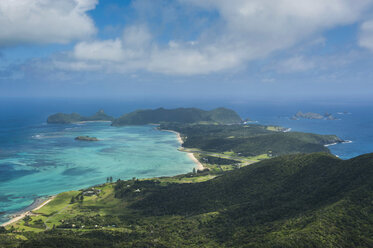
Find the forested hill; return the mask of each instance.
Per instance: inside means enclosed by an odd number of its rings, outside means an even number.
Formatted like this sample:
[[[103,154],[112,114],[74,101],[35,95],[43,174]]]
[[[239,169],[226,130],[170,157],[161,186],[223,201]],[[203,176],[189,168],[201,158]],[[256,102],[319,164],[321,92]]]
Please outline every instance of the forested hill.
[[[234,111],[229,109],[223,108],[219,108],[209,111],[207,111],[195,108],[185,108],[169,109],[160,108],[152,110],[138,110],[124,115],[113,121],[113,126],[136,125],[154,124],[158,124],[164,122],[171,123],[201,123],[205,122],[222,124],[226,124],[239,123],[242,121],[239,115]]]
[[[345,161],[328,154],[317,153],[306,155],[290,155],[260,162],[254,165],[230,172],[213,180],[197,184],[175,184],[164,188],[160,188],[141,200],[134,203],[131,207],[140,211],[147,216],[204,216],[208,220],[200,221],[198,227],[209,237],[223,247],[373,247],[373,154],[369,154]]]
[[[373,247],[373,154],[368,154],[344,161],[324,152],[304,155],[290,155],[278,157],[225,173],[213,179],[198,183],[166,183],[168,178],[120,181],[95,188],[103,191],[97,196],[85,196],[84,200],[74,201],[82,192],[63,193],[50,203],[58,209],[47,208],[40,210],[41,215],[32,216],[23,227],[39,230],[38,232],[20,232],[16,229],[0,230],[0,244],[6,247],[83,247],[124,247],[257,247],[284,247],[288,248],[329,247]],[[43,232],[43,220],[45,224],[53,228]],[[69,214],[62,213],[67,208]]]
[[[334,135],[321,135],[309,133],[274,131],[272,129],[277,127],[258,125],[212,125],[182,124],[166,123],[160,125],[160,128],[166,130],[173,130],[179,132],[183,138],[184,142],[182,145],[185,148],[196,148],[205,151],[219,153],[227,152],[242,156],[256,156],[262,154],[270,154],[274,156],[297,153],[330,152],[325,145],[335,143],[341,143],[343,140]]]
[[[106,114],[103,110],[99,110],[96,114],[93,115],[88,117],[82,116],[76,113],[67,114],[63,113],[59,113],[55,114],[52,115],[47,118],[47,123],[52,124],[67,124],[79,122],[84,121],[113,121],[115,117],[112,117]]]

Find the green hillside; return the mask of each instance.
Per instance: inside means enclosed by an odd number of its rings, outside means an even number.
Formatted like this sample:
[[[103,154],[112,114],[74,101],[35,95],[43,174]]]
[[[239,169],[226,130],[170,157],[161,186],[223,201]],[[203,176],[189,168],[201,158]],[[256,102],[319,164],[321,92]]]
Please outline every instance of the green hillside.
[[[136,125],[155,124],[159,124],[164,122],[171,123],[169,122],[184,123],[195,123],[206,122],[223,124],[238,123],[242,121],[238,114],[232,110],[224,108],[219,108],[209,111],[207,111],[195,108],[185,108],[169,109],[160,108],[153,110],[138,110],[124,115],[113,121],[113,126]]]
[[[329,152],[329,148],[325,147],[326,144],[344,142],[335,135],[322,135],[307,133],[274,131],[266,126],[258,125],[205,125],[175,124],[171,123],[169,124],[162,124],[159,128],[167,130],[173,130],[179,132],[184,139],[183,148],[197,148],[204,151],[221,153],[230,152],[244,156],[255,156],[270,153],[274,156],[296,153]]]
[[[267,160],[236,170],[224,173],[214,179],[199,183],[167,183],[167,178],[162,179],[119,181],[114,184],[107,184],[100,187],[101,193],[97,196],[85,197],[82,201],[71,204],[69,196],[57,197],[58,207],[55,212],[41,209],[37,211],[43,215],[32,217],[28,225],[32,227],[41,218],[55,227],[45,232],[10,232],[9,227],[5,234],[0,234],[0,243],[9,247],[57,247],[101,247],[373,247],[373,154],[369,154],[345,161],[323,152],[305,155],[289,155]],[[79,200],[79,192],[71,192]]]
[[[106,114],[103,110],[99,110],[96,114],[93,115],[88,117],[82,116],[76,113],[67,114],[63,113],[59,113],[55,114],[52,115],[47,118],[47,123],[52,124],[67,124],[79,122],[84,121],[112,121],[115,119],[114,118]]]

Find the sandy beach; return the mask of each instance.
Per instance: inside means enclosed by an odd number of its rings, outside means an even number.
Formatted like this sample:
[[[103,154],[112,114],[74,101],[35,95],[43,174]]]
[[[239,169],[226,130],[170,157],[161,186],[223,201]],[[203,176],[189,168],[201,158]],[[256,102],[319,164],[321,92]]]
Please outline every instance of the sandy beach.
[[[14,215],[13,214],[13,218],[6,222],[2,224],[0,225],[4,227],[6,226],[14,223],[20,220],[29,215],[33,215],[32,211],[35,211],[41,208],[47,204],[55,198],[55,196],[52,196],[47,199],[42,201],[37,201],[37,200],[24,211]],[[28,210],[29,209],[31,210]]]
[[[193,153],[187,152],[188,156],[196,163],[196,168],[201,171],[205,169],[205,168],[198,160],[194,155]],[[183,141],[181,137],[180,133],[172,130],[161,130],[164,131],[171,132],[176,134],[177,136],[177,138],[181,146],[183,143]]]

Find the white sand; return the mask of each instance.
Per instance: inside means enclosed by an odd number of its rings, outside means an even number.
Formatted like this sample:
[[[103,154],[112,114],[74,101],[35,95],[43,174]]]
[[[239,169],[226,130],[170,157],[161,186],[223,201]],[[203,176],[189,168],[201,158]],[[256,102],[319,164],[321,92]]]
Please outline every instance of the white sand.
[[[50,198],[43,202],[39,205],[32,209],[32,210],[21,213],[15,216],[12,219],[5,223],[1,224],[1,226],[6,226],[14,223],[20,220],[29,215],[33,215],[32,211],[35,211],[41,208],[47,204],[55,198],[55,196],[51,196]]]
[[[193,153],[187,152],[188,156],[194,161],[196,165],[196,169],[201,171],[205,169],[205,168],[198,160],[194,155]],[[161,130],[164,131],[171,132],[176,134],[177,136],[177,138],[181,146],[183,143],[183,141],[181,137],[180,133],[172,130]]]

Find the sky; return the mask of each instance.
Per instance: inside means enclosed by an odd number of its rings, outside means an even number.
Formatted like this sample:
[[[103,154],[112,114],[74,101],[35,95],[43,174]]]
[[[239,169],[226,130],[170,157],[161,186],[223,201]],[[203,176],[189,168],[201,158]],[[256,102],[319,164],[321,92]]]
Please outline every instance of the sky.
[[[351,98],[368,99],[373,92],[373,0],[167,0],[0,0],[0,97],[72,97],[76,98],[173,99],[274,99]]]

